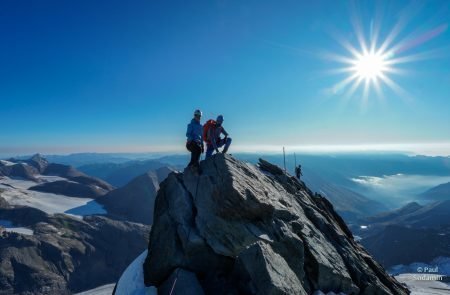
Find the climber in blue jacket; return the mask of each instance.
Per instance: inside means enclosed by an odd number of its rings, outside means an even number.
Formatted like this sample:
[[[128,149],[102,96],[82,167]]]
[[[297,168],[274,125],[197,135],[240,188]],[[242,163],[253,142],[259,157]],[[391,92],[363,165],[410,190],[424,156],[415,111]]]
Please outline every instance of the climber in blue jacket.
[[[188,125],[186,135],[187,138],[186,147],[191,153],[191,159],[187,167],[199,167],[199,163],[200,155],[204,152],[203,137],[202,133],[203,131],[203,127],[201,123],[200,124],[202,113],[198,108],[194,113],[194,117]]]

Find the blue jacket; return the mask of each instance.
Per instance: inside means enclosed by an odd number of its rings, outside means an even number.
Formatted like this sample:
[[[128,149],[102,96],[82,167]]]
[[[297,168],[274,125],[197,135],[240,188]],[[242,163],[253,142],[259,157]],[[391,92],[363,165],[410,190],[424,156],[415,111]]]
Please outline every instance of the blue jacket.
[[[202,137],[203,130],[203,125],[194,119],[192,119],[190,123],[187,126],[187,131],[186,133],[187,141],[194,141],[200,144],[204,143],[203,142],[203,135]]]

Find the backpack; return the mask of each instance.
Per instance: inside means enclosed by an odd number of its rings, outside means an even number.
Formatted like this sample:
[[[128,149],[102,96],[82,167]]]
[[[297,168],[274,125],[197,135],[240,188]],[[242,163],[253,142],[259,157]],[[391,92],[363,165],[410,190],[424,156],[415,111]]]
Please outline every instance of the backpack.
[[[203,126],[203,140],[206,142],[210,142],[210,139],[208,139],[208,135],[209,131],[211,128],[215,128],[216,122],[215,120],[209,119]]]

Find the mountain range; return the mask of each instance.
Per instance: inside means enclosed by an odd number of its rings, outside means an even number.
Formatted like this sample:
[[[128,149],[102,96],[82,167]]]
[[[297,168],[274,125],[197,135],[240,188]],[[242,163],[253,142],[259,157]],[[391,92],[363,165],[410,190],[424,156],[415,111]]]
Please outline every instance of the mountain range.
[[[17,159],[1,160],[0,166],[0,294],[69,294],[87,290],[116,281],[130,262],[146,247],[150,230],[149,224],[139,223],[139,211],[126,212],[129,216],[119,216],[114,208],[131,208],[130,204],[146,213],[153,204],[159,180],[155,180],[138,178],[127,187],[116,189],[105,181],[87,175],[68,165],[50,163],[40,155],[36,155],[29,159]],[[162,178],[167,171],[162,169],[160,172],[151,171],[147,174]],[[119,195],[123,198],[113,198]],[[113,202],[116,207],[110,206]]]
[[[387,268],[393,267],[397,265],[416,263],[428,263],[439,257],[450,257],[450,200],[429,203],[425,205],[421,205],[415,202],[410,203],[396,210],[376,215],[365,219],[361,221],[365,225],[361,228],[354,228],[353,232],[362,238],[361,242],[375,258]]]
[[[110,184],[97,178],[88,176],[71,166],[60,164],[50,163],[39,154],[35,154],[32,158],[24,160],[10,159],[6,161],[4,160],[0,162],[0,175],[12,178],[19,178],[35,182],[37,184],[30,189],[42,192],[62,194],[69,196],[94,198],[105,194],[114,188]],[[51,179],[54,181],[46,181],[46,176],[60,177]]]
[[[180,167],[167,164],[158,160],[146,160],[140,161],[135,160],[122,163],[99,163],[80,166],[78,169],[89,175],[91,175],[103,180],[117,187],[123,186],[131,181],[132,179],[149,171],[156,171],[157,174],[161,174],[162,176],[167,175],[167,169],[172,170]]]

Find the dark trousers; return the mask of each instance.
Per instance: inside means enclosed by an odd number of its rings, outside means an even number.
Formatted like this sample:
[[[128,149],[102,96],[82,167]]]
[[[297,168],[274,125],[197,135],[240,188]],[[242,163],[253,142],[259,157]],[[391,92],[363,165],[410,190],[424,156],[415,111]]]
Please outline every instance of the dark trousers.
[[[201,148],[200,144],[193,141],[186,143],[186,147],[191,153],[191,159],[189,164],[187,165],[190,166],[199,166],[199,161],[201,153]]]

